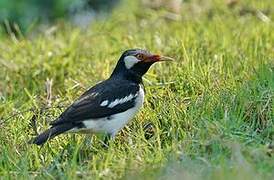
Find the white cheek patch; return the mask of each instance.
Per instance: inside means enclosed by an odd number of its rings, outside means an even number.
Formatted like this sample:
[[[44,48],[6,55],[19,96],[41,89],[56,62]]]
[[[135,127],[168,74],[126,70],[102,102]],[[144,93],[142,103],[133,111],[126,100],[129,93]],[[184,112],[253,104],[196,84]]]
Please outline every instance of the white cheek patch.
[[[135,64],[139,62],[141,60],[138,59],[134,56],[126,56],[124,59],[126,68],[128,69],[132,68]]]

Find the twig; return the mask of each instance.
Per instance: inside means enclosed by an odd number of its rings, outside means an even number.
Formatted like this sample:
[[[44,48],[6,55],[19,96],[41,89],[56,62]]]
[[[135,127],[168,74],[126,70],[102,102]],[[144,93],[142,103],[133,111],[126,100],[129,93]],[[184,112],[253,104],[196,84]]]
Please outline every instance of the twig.
[[[46,101],[47,107],[51,107],[52,97],[52,88],[53,80],[52,79],[48,79],[48,77],[45,84],[46,86],[46,90],[47,96]]]
[[[16,113],[6,118],[5,118],[0,121],[0,125],[4,124],[5,123],[9,121],[7,120],[11,120],[10,119],[20,115],[24,113],[32,111],[33,113],[35,110],[35,108],[29,108],[29,109],[19,112]],[[57,109],[57,108],[59,109],[64,107],[66,106],[60,105],[59,106],[51,107],[44,107],[41,112],[43,112],[43,110],[55,108]]]

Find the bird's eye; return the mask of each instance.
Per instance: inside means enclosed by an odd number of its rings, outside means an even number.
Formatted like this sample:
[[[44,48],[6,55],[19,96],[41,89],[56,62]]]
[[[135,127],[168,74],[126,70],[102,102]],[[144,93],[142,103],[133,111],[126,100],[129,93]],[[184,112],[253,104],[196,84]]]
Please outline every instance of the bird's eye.
[[[136,56],[138,59],[143,60],[144,58],[143,54],[137,54]]]

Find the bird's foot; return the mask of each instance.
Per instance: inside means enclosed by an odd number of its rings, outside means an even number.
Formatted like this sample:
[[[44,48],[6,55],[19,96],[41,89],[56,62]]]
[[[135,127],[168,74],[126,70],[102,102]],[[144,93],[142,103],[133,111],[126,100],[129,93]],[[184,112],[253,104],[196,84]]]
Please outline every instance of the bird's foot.
[[[144,133],[145,131],[145,139],[147,140],[153,137],[155,133],[155,126],[150,122],[148,123],[146,123],[143,127]]]

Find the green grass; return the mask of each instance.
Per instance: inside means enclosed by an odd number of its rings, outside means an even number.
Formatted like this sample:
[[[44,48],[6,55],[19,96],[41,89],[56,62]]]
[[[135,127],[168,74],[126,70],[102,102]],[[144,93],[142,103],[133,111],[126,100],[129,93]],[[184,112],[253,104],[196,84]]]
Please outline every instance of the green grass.
[[[229,7],[223,0],[183,2],[180,20],[167,19],[165,9],[152,10],[132,1],[124,2],[108,19],[97,19],[90,29],[80,30],[66,23],[57,24],[55,32],[19,38],[2,38],[0,44],[0,128],[0,179],[42,179],[74,179],[78,178],[91,179],[107,178],[144,179],[271,179],[274,175],[273,141],[274,133],[274,33],[273,29],[274,11],[271,0],[259,1],[240,1],[233,7]],[[145,77],[146,97],[145,106],[129,125],[123,129],[107,150],[101,147],[100,136],[93,136],[91,144],[86,142],[85,136],[68,134],[58,137],[41,148],[27,143],[35,134],[47,128],[50,121],[59,115],[63,109],[88,88],[97,82],[108,77],[121,53],[127,49],[136,47],[145,48],[153,52],[164,54],[175,58],[177,63],[163,63],[154,65]],[[52,83],[51,99],[47,98],[47,92],[45,85],[50,79]],[[152,125],[150,138],[146,138],[148,134],[143,127],[147,122]],[[260,13],[268,17],[270,21],[264,19]]]

